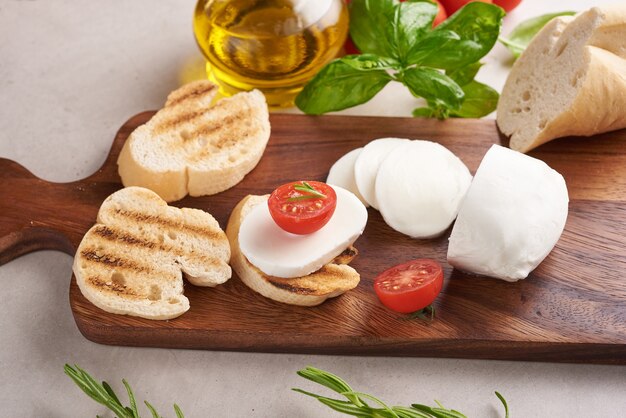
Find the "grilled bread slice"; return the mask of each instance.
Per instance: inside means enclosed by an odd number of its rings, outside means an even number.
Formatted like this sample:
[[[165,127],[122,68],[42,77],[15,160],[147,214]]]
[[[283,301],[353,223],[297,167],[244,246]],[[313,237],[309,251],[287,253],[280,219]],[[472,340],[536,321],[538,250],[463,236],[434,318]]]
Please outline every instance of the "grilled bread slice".
[[[231,213],[226,230],[226,234],[229,240],[231,248],[231,266],[244,283],[253,290],[264,296],[276,301],[288,304],[304,306],[314,306],[320,304],[329,298],[338,296],[356,287],[360,280],[360,275],[356,270],[347,265],[357,254],[356,249],[350,247],[330,263],[326,264],[319,270],[304,277],[292,278],[279,278],[266,275],[248,261],[240,251],[238,238],[241,222],[254,206],[267,203],[268,195],[262,196],[249,195],[240,202]]]
[[[501,131],[510,137],[510,148],[522,152],[526,152],[555,138],[573,135],[580,136],[589,136],[618,129],[626,128],[626,38],[626,6],[622,5],[595,7],[574,17],[561,17],[553,19],[538,33],[515,63],[505,84],[497,107],[497,123]]]
[[[83,295],[96,306],[108,312],[136,316],[151,319],[167,319],[176,317],[189,310],[189,301],[183,294],[183,274],[191,284],[199,286],[214,286],[228,280],[231,276],[231,269],[228,264],[230,249],[225,233],[221,230],[218,223],[209,213],[196,209],[170,207],[157,194],[145,188],[129,187],[112,194],[103,202],[98,213],[97,222],[86,234],[80,244],[74,259],[73,270],[79,287]]]
[[[220,100],[210,107],[218,88],[209,81],[203,80],[185,85],[169,95],[164,107],[155,114],[150,121],[136,129],[125,143],[118,159],[119,174],[125,186],[139,186],[151,189],[168,202],[178,200],[188,194],[192,196],[211,195],[225,190],[240,182],[257,164],[262,156],[270,135],[268,108],[263,94],[256,90]]]

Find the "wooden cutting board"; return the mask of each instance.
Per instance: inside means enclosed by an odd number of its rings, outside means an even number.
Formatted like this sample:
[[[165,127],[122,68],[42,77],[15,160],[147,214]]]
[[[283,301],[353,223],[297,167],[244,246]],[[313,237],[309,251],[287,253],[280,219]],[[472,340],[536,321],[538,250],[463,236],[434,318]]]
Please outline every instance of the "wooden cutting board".
[[[165,322],[108,314],[85,300],[72,277],[68,295],[77,326],[86,338],[102,344],[246,351],[364,355],[449,357],[626,364],[626,130],[594,137],[560,139],[531,152],[564,175],[570,192],[570,211],[565,230],[555,249],[526,280],[514,283],[463,274],[445,263],[449,231],[438,239],[413,240],[388,228],[377,211],[369,209],[369,221],[364,234],[356,243],[361,255],[352,264],[361,273],[362,281],[355,290],[312,308],[290,306],[270,301],[247,288],[236,276],[218,288],[201,288],[185,283],[185,293],[190,299],[191,309],[181,317]],[[332,163],[343,154],[376,138],[388,136],[429,139],[440,142],[463,159],[473,173],[490,145],[502,141],[492,120],[449,120],[444,122],[420,119],[331,116],[317,117],[273,114],[271,141],[260,164],[239,185],[218,195],[180,200],[175,205],[207,209],[225,227],[231,209],[247,194],[266,194],[282,183],[298,179],[324,180]],[[94,222],[102,200],[121,187],[115,162],[122,145],[132,130],[149,119],[154,112],[145,112],[131,118],[118,132],[109,155],[101,169],[86,179],[64,184],[42,181],[13,161],[0,159],[0,264],[33,250],[56,249],[72,255],[83,235]],[[436,302],[436,318],[431,322],[408,318],[381,307],[371,287],[376,274],[393,265],[420,257],[436,258],[445,267],[445,287]]]

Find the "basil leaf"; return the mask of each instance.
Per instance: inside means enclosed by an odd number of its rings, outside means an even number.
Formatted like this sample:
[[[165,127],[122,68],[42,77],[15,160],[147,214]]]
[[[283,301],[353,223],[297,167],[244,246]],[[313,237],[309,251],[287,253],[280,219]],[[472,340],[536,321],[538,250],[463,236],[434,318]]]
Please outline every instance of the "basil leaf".
[[[348,55],[341,58],[341,61],[356,70],[363,71],[369,71],[379,69],[386,70],[396,68],[398,64],[393,61],[395,60],[382,59],[373,54],[361,54],[357,55]]]
[[[489,52],[498,38],[502,21],[505,14],[504,10],[497,6],[480,2],[470,2],[442,23],[413,48],[409,56],[409,63],[448,70],[464,66],[477,61]],[[448,34],[443,35],[442,32],[454,32],[459,38],[455,39]]]
[[[420,117],[429,118],[434,116],[434,114],[433,110],[429,107],[420,107],[422,108],[417,108],[413,110],[412,115],[415,117]]]
[[[310,81],[306,85],[296,98],[295,103],[299,109],[308,114],[318,114],[345,109],[368,101],[380,91],[392,78],[385,70],[374,66],[371,56],[360,58],[356,56],[346,56],[327,65]]]
[[[455,32],[445,30],[447,31],[434,31],[427,35],[410,50],[407,59],[408,64],[410,65],[427,61],[432,56],[438,54],[438,50],[443,45],[450,41],[458,41],[462,38]]]
[[[476,81],[473,81],[462,87],[465,95],[465,98],[460,109],[451,111],[449,116],[468,118],[480,118],[489,114],[496,109],[499,95],[494,89],[486,85]]]
[[[413,46],[432,29],[432,24],[438,12],[438,6],[429,0],[411,0],[395,5],[394,14],[394,19],[388,27],[390,32],[388,36],[394,48],[393,55],[398,58],[401,62],[405,62],[408,55]]]
[[[388,37],[388,30],[389,22],[393,20],[395,4],[398,4],[398,0],[353,0],[350,5],[350,35],[353,41],[359,50],[364,53],[370,53],[378,55],[382,57],[393,57],[392,52],[394,49]]]
[[[464,86],[469,83],[472,82],[477,73],[482,66],[482,63],[476,62],[463,67],[450,71],[446,71],[446,75],[453,79],[459,86]]]
[[[449,77],[437,70],[432,68],[422,67],[416,67],[408,69],[404,72],[401,78],[402,82],[407,86],[413,95],[424,98],[435,107],[444,107],[454,109],[459,109],[463,103],[464,93],[462,89]]]
[[[516,58],[524,51],[534,36],[550,21],[554,18],[560,16],[570,16],[575,14],[577,12],[569,11],[546,14],[529,19],[522,22],[509,34],[508,38],[502,37],[498,38],[500,42],[507,47]]]

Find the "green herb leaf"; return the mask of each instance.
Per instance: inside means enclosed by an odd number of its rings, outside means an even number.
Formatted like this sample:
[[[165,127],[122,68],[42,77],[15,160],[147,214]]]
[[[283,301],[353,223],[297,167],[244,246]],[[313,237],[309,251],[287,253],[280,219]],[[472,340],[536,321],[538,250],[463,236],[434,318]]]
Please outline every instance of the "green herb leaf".
[[[447,75],[452,79],[460,86],[462,87],[473,81],[477,73],[482,66],[482,63],[478,62],[475,62],[459,68],[452,70],[445,71]]]
[[[323,397],[316,398],[322,403],[334,410],[345,414],[362,418],[369,418],[374,416],[366,410],[351,403],[346,401],[337,400],[329,398]]]
[[[303,181],[300,185],[297,184],[293,186],[294,190],[305,193],[304,195],[296,196],[288,198],[287,201],[290,202],[305,200],[312,199],[325,199],[328,197],[313,187],[307,182]]]
[[[393,22],[388,26],[389,38],[394,49],[393,56],[398,58],[402,62],[406,64],[408,55],[414,45],[429,32],[431,31],[432,24],[438,12],[438,7],[435,3],[428,0],[409,0],[395,6]]]
[[[433,117],[433,109],[429,107],[420,107],[422,108],[417,108],[413,110],[412,115],[415,117],[421,117],[428,118]]]
[[[407,70],[403,73],[401,80],[409,89],[414,96],[422,97],[436,106],[442,106],[452,109],[459,109],[463,103],[464,93],[460,86],[449,77],[437,70],[432,68],[422,67],[415,67]]]
[[[122,381],[127,391],[131,405],[130,407],[123,406],[115,393],[108,383],[103,381],[101,385],[85,371],[76,365],[72,367],[67,364],[64,367],[65,373],[73,380],[82,391],[94,400],[110,409],[119,418],[139,418],[139,414],[136,403],[135,397],[129,384],[123,379]],[[154,418],[160,418],[156,410],[146,400],[145,403]],[[183,413],[175,403],[174,408],[178,418],[184,418]]]
[[[121,405],[121,403],[118,398],[114,391],[106,381],[102,381],[102,386],[109,395],[113,401]]]
[[[356,70],[362,71],[383,70],[387,70],[397,68],[400,64],[392,58],[380,58],[373,54],[360,54],[358,55],[349,55],[345,56],[340,59],[343,63],[348,65]]]
[[[122,382],[125,387],[126,388],[130,403],[130,408],[127,407],[132,413],[133,418],[139,418],[139,414],[137,408],[136,401],[134,395],[130,386],[125,379],[122,379]]]
[[[506,46],[516,58],[524,51],[534,36],[550,21],[556,17],[561,16],[570,16],[577,13],[573,11],[563,11],[554,13],[546,14],[529,19],[522,22],[506,37],[500,37],[499,40],[502,44]]]
[[[444,409],[443,407],[436,408],[430,407],[426,405],[420,404],[412,404],[411,407],[419,411],[421,411],[431,415],[432,417],[441,418],[468,418],[461,413],[457,411]]]
[[[454,117],[473,118],[480,118],[489,114],[496,109],[499,97],[498,92],[486,85],[476,81],[473,81],[462,87],[465,94],[465,98],[460,109],[451,111],[450,115]]]
[[[153,418],[162,418],[155,409],[148,401],[144,401],[144,403],[151,413]]]
[[[413,319],[420,319],[425,320],[431,322],[434,320],[435,314],[435,310],[436,312],[434,305],[430,305],[418,311],[411,313],[406,316],[406,319],[412,320]]]
[[[304,378],[324,386],[340,394],[353,392],[353,389],[341,378],[331,373],[312,367],[308,367],[297,372],[298,375]],[[357,396],[346,396],[351,402],[358,406],[367,405]]]
[[[505,409],[505,418],[509,418],[509,412],[508,405],[505,399],[500,393],[496,391],[495,393],[496,395],[503,405]]]
[[[308,114],[318,114],[345,109],[368,101],[374,96],[391,80],[391,76],[383,69],[377,69],[365,70],[362,59],[357,56],[348,56],[341,59],[333,61],[321,70],[304,88],[296,98],[295,102],[298,108]],[[366,62],[371,64],[370,60],[366,57]]]
[[[436,401],[438,407],[431,407],[420,404],[414,404],[410,407],[398,406],[389,407],[386,403],[375,397],[365,393],[353,391],[344,380],[331,373],[312,367],[308,367],[297,372],[300,376],[326,387],[347,397],[348,401],[333,399],[295,388],[292,390],[314,398],[336,411],[349,415],[364,418],[468,418],[460,412],[452,409],[446,409],[440,402]],[[371,408],[363,399],[369,399],[379,404],[383,408]],[[497,391],[496,394],[505,406],[506,414],[505,418],[509,418],[507,403]]]
[[[184,418],[183,412],[177,404],[175,404],[173,405],[176,415],[177,418]]]
[[[361,52],[375,54],[381,57],[394,57],[394,48],[388,37],[388,29],[389,23],[393,18],[395,5],[399,2],[396,0],[353,0],[350,5],[350,35],[353,41]]]
[[[73,368],[67,364],[64,367],[65,373],[74,381],[81,390],[99,404],[105,406],[113,412],[120,418],[130,418],[131,416],[128,412],[116,399],[110,396],[105,388],[97,382],[86,372],[76,365]]]
[[[432,32],[420,42],[416,44],[409,55],[409,63],[448,70],[468,65],[477,61],[489,52],[497,40],[505,12],[500,7],[480,2],[470,2],[442,23]],[[456,39],[450,33],[457,34]]]
[[[391,407],[395,413],[401,418],[432,418],[432,416],[423,412],[407,407],[397,406]]]

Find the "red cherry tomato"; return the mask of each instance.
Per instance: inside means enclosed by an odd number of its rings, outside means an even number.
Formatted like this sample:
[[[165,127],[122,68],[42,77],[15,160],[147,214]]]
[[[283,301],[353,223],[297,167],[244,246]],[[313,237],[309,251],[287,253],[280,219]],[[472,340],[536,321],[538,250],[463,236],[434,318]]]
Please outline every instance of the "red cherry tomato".
[[[348,36],[344,45],[344,47],[346,55],[360,54],[361,53],[357,47],[355,45],[352,40],[350,36]]]
[[[283,185],[273,191],[268,200],[269,211],[276,224],[284,230],[291,233],[302,235],[312,233],[322,228],[330,219],[335,211],[337,200],[336,194],[333,188],[324,183],[316,181],[298,181]]]
[[[443,271],[441,266],[437,261],[430,259],[417,259],[391,268],[378,275],[374,281],[374,288],[377,295],[383,305],[392,310],[402,313],[410,313],[418,311],[430,305],[441,291],[443,282]]]
[[[472,1],[480,1],[486,3],[493,3],[493,0],[439,0],[444,7],[448,15],[451,15],[461,8],[466,4]]]
[[[441,3],[437,0],[435,0],[437,3],[439,11],[435,18],[433,22],[433,27],[435,27],[447,19],[448,16],[446,10]]]
[[[511,11],[515,8],[520,4],[522,0],[493,0],[493,3],[503,8],[507,13]]]

